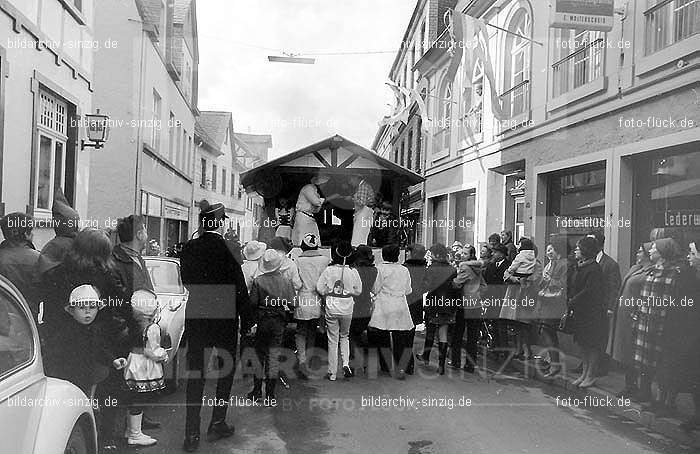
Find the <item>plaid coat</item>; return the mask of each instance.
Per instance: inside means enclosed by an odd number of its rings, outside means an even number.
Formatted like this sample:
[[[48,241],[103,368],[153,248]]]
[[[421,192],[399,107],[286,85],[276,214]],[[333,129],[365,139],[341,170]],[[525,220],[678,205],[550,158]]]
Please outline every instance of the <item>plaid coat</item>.
[[[635,312],[636,319],[633,336],[634,342],[634,360],[638,367],[643,370],[655,369],[662,354],[662,340],[668,308],[659,303],[675,300],[677,280],[679,275],[676,267],[665,265],[657,265],[648,271],[640,293],[641,299]]]

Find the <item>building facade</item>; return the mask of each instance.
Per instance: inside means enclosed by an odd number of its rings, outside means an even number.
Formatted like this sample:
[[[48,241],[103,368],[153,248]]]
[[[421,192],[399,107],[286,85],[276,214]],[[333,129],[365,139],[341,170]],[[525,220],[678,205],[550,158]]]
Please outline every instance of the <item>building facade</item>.
[[[90,184],[88,214],[95,219],[115,219],[135,212],[147,216],[149,237],[156,240],[162,250],[188,239],[196,227],[189,225],[192,211],[195,145],[195,119],[197,115],[198,55],[196,16],[196,2],[192,0],[136,0],[131,2],[104,2],[96,12],[96,30],[98,40],[111,40],[117,43],[113,48],[100,51],[95,57],[96,81],[95,106],[110,116],[112,126],[109,140],[105,147],[93,156],[90,170],[93,176]]]
[[[389,73],[389,79],[396,85],[410,89],[422,89],[424,81],[420,72],[416,70],[416,64],[422,59],[432,44],[445,31],[444,15],[448,8],[454,7],[456,0],[418,0]],[[407,121],[379,127],[371,148],[380,156],[424,176],[426,141],[418,105],[414,102],[410,107],[410,112]],[[424,231],[422,221],[425,215],[424,183],[410,187],[403,195],[399,209],[406,231],[408,243],[424,242]]]
[[[94,0],[2,0],[0,4],[0,126],[0,214],[18,211],[31,213],[38,222],[34,232],[34,243],[39,248],[55,235],[51,227],[51,209],[54,195],[60,188],[84,219],[87,213],[90,174],[89,161],[96,152],[88,147],[82,152],[79,144],[85,133],[80,121],[81,117],[93,110],[92,97],[96,86],[93,71],[94,51],[102,44],[94,34]]]
[[[235,156],[240,167],[240,171],[237,176],[236,184],[240,195],[242,195],[244,201],[245,217],[244,228],[241,237],[243,242],[258,238],[258,233],[261,226],[267,218],[263,212],[264,202],[263,198],[256,193],[246,193],[240,182],[240,174],[268,162],[269,156],[269,152],[272,147],[272,136],[264,134],[236,133],[234,139]]]
[[[444,79],[451,57],[449,32],[442,32],[414,65],[433,125],[426,140],[424,233],[425,243],[485,242],[490,233],[511,229],[517,237],[532,236],[541,251],[552,236],[565,235],[572,245],[582,234],[602,229],[606,237],[605,249],[626,271],[638,246],[656,235],[672,235],[685,244],[700,237],[700,190],[696,174],[700,168],[700,54],[700,23],[697,3],[674,0],[616,2],[611,32],[549,28],[549,11],[526,0],[496,1],[460,1],[459,10],[486,22],[495,89],[503,118],[494,117],[489,83],[482,61],[476,61],[469,75],[460,68],[452,85]],[[402,163],[401,150],[389,145],[392,135],[384,128],[377,133],[379,153],[393,153],[397,162]]]

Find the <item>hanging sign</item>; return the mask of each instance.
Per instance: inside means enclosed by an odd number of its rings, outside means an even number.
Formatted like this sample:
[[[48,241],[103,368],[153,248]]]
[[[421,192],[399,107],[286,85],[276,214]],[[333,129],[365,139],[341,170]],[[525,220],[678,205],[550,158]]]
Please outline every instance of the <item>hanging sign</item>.
[[[614,10],[614,0],[552,0],[550,23],[550,28],[560,28],[594,30],[607,32],[612,31]]]

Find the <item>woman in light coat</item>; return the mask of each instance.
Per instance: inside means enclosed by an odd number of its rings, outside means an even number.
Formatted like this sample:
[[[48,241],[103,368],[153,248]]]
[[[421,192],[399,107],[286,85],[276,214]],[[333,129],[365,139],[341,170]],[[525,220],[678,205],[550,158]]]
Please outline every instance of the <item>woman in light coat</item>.
[[[400,249],[398,245],[394,244],[382,247],[382,257],[384,262],[377,265],[378,275],[372,290],[376,297],[369,327],[389,333],[392,339],[393,348],[394,370],[398,379],[405,379],[405,370],[409,363],[412,355],[412,345],[410,345],[411,331],[414,327],[406,297],[412,292],[410,274],[407,268],[398,263]],[[385,333],[384,338],[388,338]]]

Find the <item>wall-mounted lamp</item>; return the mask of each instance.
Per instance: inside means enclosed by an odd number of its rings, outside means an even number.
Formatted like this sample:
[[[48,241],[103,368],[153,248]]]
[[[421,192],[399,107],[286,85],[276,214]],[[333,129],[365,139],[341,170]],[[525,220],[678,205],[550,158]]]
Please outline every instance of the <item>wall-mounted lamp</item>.
[[[87,141],[81,139],[81,150],[83,150],[87,147],[98,149],[102,148],[104,144],[109,138],[109,116],[100,114],[100,110],[98,108],[95,114],[86,114],[85,118],[87,125]]]

